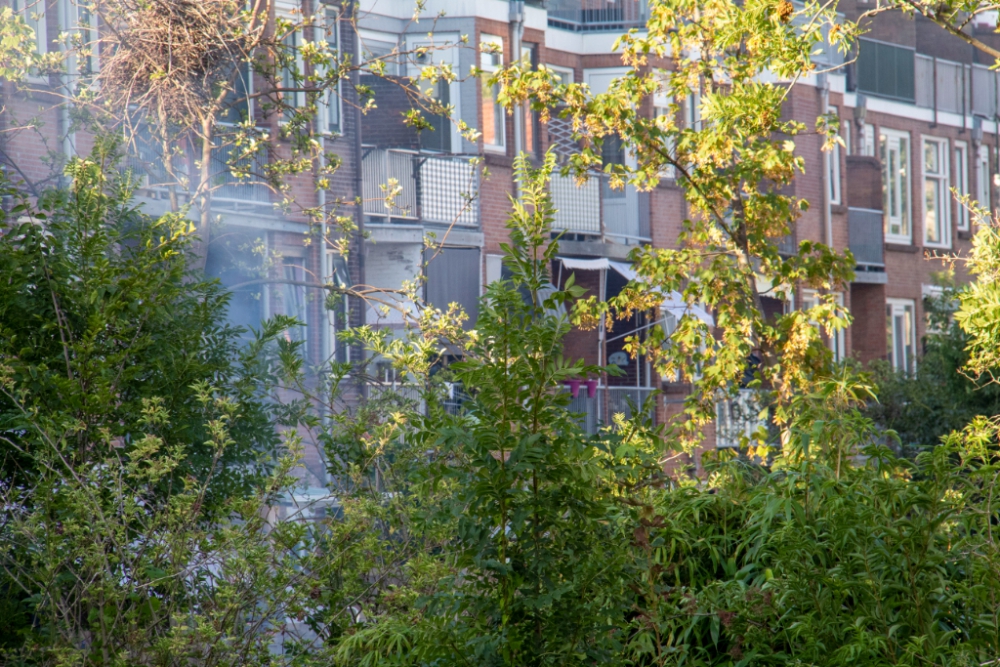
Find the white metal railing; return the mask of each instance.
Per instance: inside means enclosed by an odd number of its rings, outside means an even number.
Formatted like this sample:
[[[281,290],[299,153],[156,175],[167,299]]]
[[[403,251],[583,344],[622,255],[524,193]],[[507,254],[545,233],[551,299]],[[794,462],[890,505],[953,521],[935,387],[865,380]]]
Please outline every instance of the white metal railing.
[[[601,182],[596,178],[591,178],[577,186],[573,177],[553,174],[550,183],[550,190],[552,203],[556,211],[552,227],[554,229],[586,234],[601,235]]]
[[[975,64],[965,64],[917,54],[914,61],[915,99],[917,106],[943,112],[969,115],[973,114],[992,119],[1000,110],[998,95],[1000,73],[992,71],[987,66]]]
[[[581,425],[588,434],[594,434],[603,426],[613,424],[615,415],[622,414],[627,419],[631,419],[635,414],[635,410],[641,410],[656,389],[651,387],[598,387],[593,398],[589,396],[586,386],[582,384],[576,398],[572,398],[568,410],[578,415]],[[654,410],[651,406],[645,415],[650,419],[656,419]]]
[[[607,175],[594,175],[578,185],[573,177],[554,174],[550,182],[550,190],[553,206],[556,210],[552,226],[554,230],[597,237],[601,240],[629,243],[645,242],[650,240],[648,206],[643,206],[647,194],[638,192],[633,185],[626,185],[624,189],[611,189]]]
[[[763,406],[758,391],[751,389],[740,389],[736,395],[731,397],[726,397],[716,402],[716,448],[738,448],[744,438],[749,438],[762,426],[766,426],[766,420],[761,417]]]
[[[369,381],[367,385],[367,400],[383,400],[395,402],[421,413],[426,413],[427,406],[424,394],[425,388],[416,384],[403,382],[385,382]],[[457,414],[462,410],[465,403],[469,398],[460,383],[445,383],[441,389],[440,403],[448,413]]]
[[[477,168],[468,157],[429,154],[403,149],[388,149],[365,146],[362,163],[364,210],[367,215],[388,220],[419,221],[451,225],[479,226],[479,211],[478,202],[479,184]]]

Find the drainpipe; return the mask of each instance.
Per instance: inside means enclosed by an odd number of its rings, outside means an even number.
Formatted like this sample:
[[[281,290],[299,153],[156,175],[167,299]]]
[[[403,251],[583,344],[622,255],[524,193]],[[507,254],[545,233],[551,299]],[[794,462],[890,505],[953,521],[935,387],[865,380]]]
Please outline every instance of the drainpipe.
[[[318,269],[317,273],[321,282],[326,276],[327,236],[328,232],[326,214],[327,194],[325,188],[317,187],[317,207],[320,213],[320,239],[318,251]],[[318,140],[319,152],[317,162],[316,183],[318,184],[326,167],[326,158],[325,154],[327,130],[322,112],[324,106],[318,103],[316,114],[313,120],[315,135]],[[319,360],[322,367],[329,362],[332,351],[329,318],[326,306],[326,291],[322,290],[323,304],[321,310],[322,316],[320,320],[320,341]],[[325,30],[325,23],[321,21],[313,27],[313,41],[318,42],[326,39]],[[317,1],[313,7],[314,16],[323,10],[324,6]],[[339,32],[339,21],[336,28]]]
[[[822,179],[823,187],[823,219],[825,230],[825,241],[828,247],[833,248],[832,218],[831,201],[830,195],[831,191],[830,175],[832,153],[824,150],[823,155],[824,174]],[[817,76],[821,95],[821,114],[829,114],[829,93],[830,89],[829,78],[826,73],[822,73]]]
[[[70,116],[68,100],[72,93],[72,81],[71,72],[76,69],[76,56],[67,56],[67,47],[65,40],[59,39],[59,46],[61,59],[66,69],[59,75],[60,85],[64,98],[58,109],[58,130],[62,138],[62,151],[64,160],[68,161],[75,153],[75,135],[70,133]],[[62,0],[58,6],[58,21],[61,27],[67,31],[71,29],[71,23],[70,0]]]
[[[511,40],[511,63],[517,62],[521,60],[522,41],[524,26],[524,5],[523,0],[510,0],[509,9]],[[514,105],[513,112],[514,120],[513,124],[514,134],[513,141],[514,147],[513,154],[517,156],[523,147],[524,118],[522,104]]]
[[[358,260],[358,284],[362,285],[366,284],[365,251],[365,226],[363,202],[362,149],[362,111],[357,99],[354,108],[354,181],[355,211]],[[361,49],[359,32],[355,28],[354,35],[354,63],[357,68],[361,62]],[[351,79],[356,92],[360,83],[360,70],[354,69]],[[357,15],[359,8],[359,3],[353,3],[353,9],[354,25],[357,25]],[[359,312],[362,319],[360,324],[364,324],[365,304],[361,303],[359,307]]]

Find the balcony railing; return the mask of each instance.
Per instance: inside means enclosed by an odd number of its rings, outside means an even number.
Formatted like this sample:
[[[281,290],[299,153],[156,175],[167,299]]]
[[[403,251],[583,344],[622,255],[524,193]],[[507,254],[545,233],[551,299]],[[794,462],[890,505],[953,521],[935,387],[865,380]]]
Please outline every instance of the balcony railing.
[[[763,408],[758,391],[751,389],[740,389],[735,396],[725,398],[716,402],[716,448],[738,448],[744,438],[749,439],[762,426],[766,426],[767,421],[761,417]]]
[[[364,208],[366,215],[390,222],[421,222],[466,226],[479,226],[479,209],[478,205],[479,177],[478,170],[468,157],[428,154],[404,149],[383,149],[366,145],[362,161]]]
[[[857,208],[848,208],[849,247],[860,270],[880,270],[884,268],[884,241],[883,212],[877,210]]]
[[[569,411],[578,415],[581,425],[588,434],[595,434],[603,426],[613,424],[615,415],[622,414],[629,420],[635,415],[634,410],[641,410],[655,389],[639,387],[598,387],[593,398],[589,397],[586,386],[580,388],[578,396],[570,400]],[[650,420],[656,417],[651,408],[646,415]]]
[[[601,31],[624,30],[645,25],[649,15],[647,0],[551,0],[548,4],[548,22],[550,26],[575,31]]]
[[[640,243],[650,241],[648,193],[637,192],[631,184],[620,190],[611,189],[606,175],[594,175],[578,186],[573,177],[554,174],[550,183],[552,202],[556,212],[552,227],[557,230],[594,237],[600,240],[628,243]]]

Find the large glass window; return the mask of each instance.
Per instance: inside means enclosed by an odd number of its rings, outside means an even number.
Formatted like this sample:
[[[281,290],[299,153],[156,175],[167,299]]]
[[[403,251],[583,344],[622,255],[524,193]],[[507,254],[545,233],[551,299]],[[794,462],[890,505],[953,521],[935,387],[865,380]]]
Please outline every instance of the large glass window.
[[[914,301],[902,299],[887,299],[886,311],[887,317],[887,356],[889,361],[894,369],[909,372],[914,372],[916,363],[915,348],[916,337],[915,332],[915,308]]]
[[[482,134],[484,145],[488,147],[501,148],[505,147],[505,123],[504,110],[498,101],[499,85],[490,86],[488,81],[489,77],[500,69],[503,64],[503,39],[497,36],[483,35],[481,39],[481,52],[480,57],[483,74],[481,89]]]
[[[969,185],[969,163],[968,146],[963,142],[954,142],[954,166],[953,185],[959,196],[966,196],[970,194]],[[970,226],[970,214],[967,206],[959,203],[956,209],[956,227],[960,230],[968,230]]]
[[[950,198],[948,164],[949,160],[948,141],[934,138],[923,138],[923,168],[924,184],[923,193],[924,215],[924,243],[929,246],[942,247],[950,246]]]
[[[880,155],[883,171],[884,213],[886,241],[911,244],[910,206],[909,201],[910,184],[909,177],[909,134],[884,128],[880,134]]]

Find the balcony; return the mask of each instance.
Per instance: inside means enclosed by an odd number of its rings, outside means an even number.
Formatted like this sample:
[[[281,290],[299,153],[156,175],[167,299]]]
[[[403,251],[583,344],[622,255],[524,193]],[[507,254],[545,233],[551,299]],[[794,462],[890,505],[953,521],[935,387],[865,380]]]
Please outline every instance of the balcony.
[[[478,202],[479,172],[469,157],[434,154],[402,149],[386,149],[365,145],[362,162],[364,210],[367,217],[380,222],[410,224],[428,223],[478,228],[480,221]]]
[[[579,32],[623,31],[636,27],[644,26],[649,16],[647,0],[549,0],[548,5],[548,26]]]
[[[650,241],[649,194],[638,192],[631,184],[620,190],[610,188],[608,177],[602,174],[593,176],[578,186],[573,177],[554,174],[550,184],[552,202],[556,212],[552,226],[553,230],[595,238],[603,242],[638,244]]]
[[[627,420],[633,418],[635,410],[640,410],[655,390],[654,388],[638,387],[619,387],[598,387],[593,398],[589,397],[586,387],[581,387],[578,396],[572,399],[568,409],[579,416],[580,424],[589,435],[596,434],[602,426],[613,424],[615,414],[623,414]],[[646,413],[649,419],[654,419],[653,409]]]
[[[856,282],[885,282],[884,239],[883,212],[879,210],[856,208],[848,208],[849,248],[856,261]]]
[[[759,392],[753,389],[740,389],[736,395],[717,401],[716,406],[716,447],[722,449],[738,448],[744,438],[749,440],[759,428],[767,426],[767,420],[760,418],[763,410]]]

